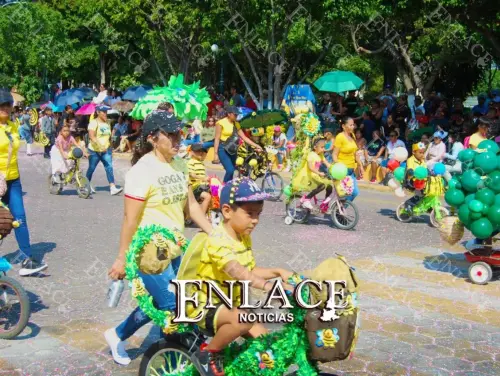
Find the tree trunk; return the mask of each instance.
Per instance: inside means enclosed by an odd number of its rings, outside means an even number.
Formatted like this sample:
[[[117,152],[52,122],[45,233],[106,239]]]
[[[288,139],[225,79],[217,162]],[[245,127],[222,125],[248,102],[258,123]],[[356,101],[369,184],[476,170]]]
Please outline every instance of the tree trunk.
[[[100,82],[101,84],[105,84],[106,82],[106,61],[105,54],[106,53],[102,52],[100,54]]]
[[[254,102],[254,103],[258,103],[258,101],[253,92],[251,88],[240,67],[236,61],[231,51],[229,50],[228,49],[228,54],[240,77],[247,91]]]

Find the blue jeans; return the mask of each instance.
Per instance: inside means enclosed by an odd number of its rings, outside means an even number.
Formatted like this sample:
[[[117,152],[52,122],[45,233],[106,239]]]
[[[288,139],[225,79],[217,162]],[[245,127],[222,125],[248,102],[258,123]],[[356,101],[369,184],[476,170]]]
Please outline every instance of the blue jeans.
[[[32,144],[33,142],[33,138],[30,130],[23,127],[20,127],[19,130],[20,137],[28,143],[26,144]]]
[[[203,148],[207,149],[205,150],[209,150],[209,149],[214,147],[214,140],[206,142],[203,143]]]
[[[11,213],[15,220],[19,221],[20,225],[18,228],[15,228],[15,236],[21,251],[27,258],[32,256],[29,233],[26,218],[22,194],[22,187],[20,179],[19,177],[18,179],[7,181],[7,189],[6,194],[2,197],[2,202],[9,207]]]
[[[237,155],[238,154],[231,155],[226,152],[222,144],[219,144],[218,154],[219,158],[219,159],[225,170],[226,171],[224,177],[224,183],[225,183],[233,179],[234,174],[235,170],[235,166]]]
[[[359,189],[356,176],[354,170],[355,169],[349,168],[348,171],[348,176],[350,176],[352,178],[353,182],[353,191],[352,195],[346,197],[347,200],[352,201],[359,195]]]
[[[174,310],[176,307],[176,297],[174,293],[168,290],[171,279],[175,279],[181,262],[181,257],[178,257],[173,260],[166,270],[159,274],[145,274],[138,272],[147,290],[153,298],[155,307],[162,310]],[[150,322],[151,320],[138,306],[116,329],[117,336],[123,341],[130,337],[143,326]]]
[[[89,149],[89,164],[86,176],[90,183],[93,174],[99,162],[102,162],[104,166],[107,178],[109,184],[114,184],[114,179],[112,163],[112,152],[110,148],[105,152],[96,152]]]
[[[184,139],[183,144],[187,146],[195,144],[200,142],[200,135],[198,134],[196,135],[195,135],[189,140],[185,140]]]

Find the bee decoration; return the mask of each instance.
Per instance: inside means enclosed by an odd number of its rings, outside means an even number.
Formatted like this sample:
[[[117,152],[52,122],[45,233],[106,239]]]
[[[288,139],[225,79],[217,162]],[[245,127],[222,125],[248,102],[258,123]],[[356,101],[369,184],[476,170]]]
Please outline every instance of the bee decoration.
[[[166,257],[165,252],[168,248],[168,245],[167,240],[161,234],[157,233],[155,233],[152,238],[153,243],[157,248],[157,256],[158,260],[163,261],[167,259],[167,255]]]
[[[336,343],[338,342],[340,338],[338,335],[338,329],[335,328],[331,329],[327,328],[329,329],[317,330],[316,332],[317,338],[315,343],[317,347],[332,348],[334,348]]]
[[[266,368],[270,369],[274,368],[274,356],[272,350],[268,350],[266,351],[261,353],[257,352],[255,354],[259,361],[259,366],[262,370]]]

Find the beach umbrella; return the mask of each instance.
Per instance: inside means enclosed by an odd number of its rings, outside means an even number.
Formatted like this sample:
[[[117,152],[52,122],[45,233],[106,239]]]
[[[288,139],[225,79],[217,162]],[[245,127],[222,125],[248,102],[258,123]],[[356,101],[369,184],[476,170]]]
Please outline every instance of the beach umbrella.
[[[95,113],[96,104],[94,103],[88,103],[84,105],[79,109],[77,110],[75,114],[78,115],[90,115],[94,113]]]
[[[150,86],[142,85],[138,85],[140,86],[135,86],[129,87],[123,94],[121,99],[136,102],[138,101],[146,95],[152,88]]]
[[[335,71],[326,73],[319,78],[314,82],[314,86],[320,91],[340,93],[353,90],[357,90],[363,85],[364,81],[353,73],[348,71]]]
[[[288,118],[287,114],[282,110],[258,110],[246,115],[239,121],[241,128],[246,129],[259,128],[268,126],[287,122]]]
[[[89,87],[79,87],[81,88],[76,88],[72,89],[77,95],[79,94],[83,97],[81,98],[90,99],[98,95],[98,94],[96,91]]]
[[[67,105],[72,105],[81,102],[83,102],[83,98],[85,98],[85,92],[82,91],[78,89],[69,89],[64,91],[57,96],[54,101],[54,105],[55,105],[59,107],[63,107]]]

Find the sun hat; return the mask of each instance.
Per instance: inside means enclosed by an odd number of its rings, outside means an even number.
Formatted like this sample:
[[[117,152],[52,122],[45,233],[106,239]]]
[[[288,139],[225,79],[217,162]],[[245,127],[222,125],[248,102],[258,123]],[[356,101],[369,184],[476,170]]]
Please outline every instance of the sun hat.
[[[262,201],[270,197],[269,195],[261,190],[257,184],[251,179],[246,177],[234,179],[226,183],[223,187],[220,194],[220,205],[239,203],[246,203]]]
[[[426,149],[426,145],[424,143],[420,142],[413,144],[412,147],[412,151],[414,152],[418,150],[424,150]]]

